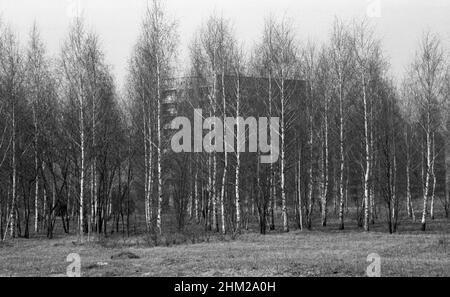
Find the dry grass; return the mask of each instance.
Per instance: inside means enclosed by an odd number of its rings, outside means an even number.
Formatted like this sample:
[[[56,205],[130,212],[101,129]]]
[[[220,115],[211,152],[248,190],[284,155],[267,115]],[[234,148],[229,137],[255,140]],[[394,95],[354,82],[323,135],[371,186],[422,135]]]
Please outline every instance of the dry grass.
[[[83,276],[364,276],[367,265],[366,258],[371,253],[378,253],[382,258],[382,276],[450,276],[450,240],[447,234],[437,232],[425,234],[419,233],[408,233],[392,235],[377,232],[365,233],[358,231],[334,232],[312,231],[296,231],[286,234],[271,234],[262,236],[252,233],[242,235],[234,241],[215,238],[208,242],[192,244],[187,240],[176,245],[149,247],[144,237],[134,237],[127,239],[114,238],[81,244],[76,244],[76,237],[66,237],[50,241],[45,239],[17,239],[0,245],[0,276],[64,276],[68,263],[64,261],[69,253],[77,253],[81,255]],[[110,259],[119,252],[130,252],[137,255],[140,259]]]

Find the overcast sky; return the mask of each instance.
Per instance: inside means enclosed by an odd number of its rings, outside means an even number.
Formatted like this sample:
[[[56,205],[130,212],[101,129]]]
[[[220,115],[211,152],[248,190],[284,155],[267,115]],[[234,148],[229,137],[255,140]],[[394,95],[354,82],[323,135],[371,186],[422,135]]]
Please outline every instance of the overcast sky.
[[[350,20],[355,17],[368,17],[373,23],[391,65],[392,74],[399,79],[405,68],[414,56],[418,40],[426,29],[440,34],[448,49],[450,42],[450,1],[446,0],[235,0],[165,0],[170,15],[177,19],[179,26],[180,43],[179,58],[181,63],[186,63],[187,47],[195,32],[211,13],[221,14],[232,20],[238,38],[249,48],[257,41],[260,35],[264,18],[270,14],[290,17],[297,29],[299,41],[304,41],[310,38],[320,42],[325,41],[329,34],[334,16]],[[19,35],[20,40],[25,44],[33,20],[37,22],[50,54],[57,55],[77,6],[81,7],[89,27],[98,33],[109,64],[111,65],[118,84],[122,86],[126,75],[128,58],[138,35],[143,14],[147,0],[0,0],[0,15],[4,23],[8,23]]]

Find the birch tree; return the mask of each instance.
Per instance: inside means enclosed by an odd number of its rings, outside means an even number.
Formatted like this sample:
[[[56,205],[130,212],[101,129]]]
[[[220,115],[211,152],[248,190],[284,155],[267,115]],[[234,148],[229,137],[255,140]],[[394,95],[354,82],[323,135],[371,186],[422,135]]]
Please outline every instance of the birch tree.
[[[130,71],[128,81],[128,90],[130,99],[132,103],[131,109],[133,110],[132,114],[134,122],[133,125],[135,130],[134,137],[136,143],[142,143],[144,159],[143,162],[144,177],[143,181],[144,187],[144,207],[146,231],[148,232],[152,231],[153,223],[153,202],[152,198],[153,190],[153,157],[154,153],[153,128],[153,113],[151,113],[154,107],[150,98],[153,91],[152,89],[153,73],[149,71],[151,64],[150,58],[145,50],[147,41],[142,36],[138,43],[135,47],[133,55],[130,61]],[[136,138],[140,138],[139,142]]]
[[[241,144],[241,139],[245,139],[246,130],[242,131],[238,121],[236,127],[236,156],[235,179],[235,203],[236,221],[235,232],[240,232],[241,224],[241,198],[240,194],[241,188],[240,189],[241,157],[241,149],[244,144],[245,147],[245,142]],[[233,70],[235,78],[235,88],[236,104],[235,109],[236,119],[240,119],[242,110],[242,104],[241,100],[242,94],[242,90],[241,86],[242,82],[241,77],[244,71],[243,50],[236,48],[233,51]]]
[[[413,167],[412,158],[413,152],[412,147],[414,135],[414,121],[415,123],[414,114],[414,100],[412,100],[413,90],[408,89],[408,87],[412,87],[408,80],[402,83],[401,95],[401,99],[399,103],[400,111],[405,122],[403,130],[404,132],[405,154],[406,162],[405,166],[406,182],[406,210],[408,217],[415,221],[415,212],[413,203],[412,198],[412,191],[411,176]]]
[[[82,241],[84,231],[91,232],[90,228],[98,213],[96,197],[97,197],[96,170],[97,166],[95,152],[97,146],[96,133],[97,118],[98,111],[96,106],[100,98],[101,90],[104,91],[105,81],[99,77],[106,77],[106,66],[102,58],[103,54],[97,42],[97,36],[93,33],[87,32],[84,28],[83,19],[77,17],[71,26],[68,37],[63,45],[59,62],[62,76],[61,93],[64,105],[70,110],[75,109],[77,114],[73,118],[78,124],[68,129],[75,129],[72,140],[77,149],[76,163],[80,162],[79,167],[79,236]],[[90,204],[85,194],[87,180],[89,171],[91,175],[91,187]],[[72,115],[66,113],[67,120],[71,120]],[[89,209],[87,213],[85,208]],[[93,161],[89,164],[90,159]]]
[[[333,83],[337,95],[336,98],[338,105],[338,118],[339,152],[339,176],[338,180],[339,212],[340,230],[344,229],[344,207],[345,203],[344,188],[344,180],[346,156],[345,145],[345,126],[346,122],[345,107],[345,102],[348,91],[352,68],[352,56],[351,41],[347,26],[342,21],[335,19],[332,30],[330,44],[330,51],[332,63]]]
[[[423,133],[424,137],[425,161],[423,181],[424,188],[423,193],[423,204],[421,220],[421,229],[425,231],[426,227],[428,208],[428,201],[430,193],[433,166],[435,161],[433,158],[433,135],[439,128],[440,114],[445,97],[444,95],[446,72],[447,70],[444,52],[439,37],[431,33],[425,33],[420,43],[420,47],[410,68],[408,79],[411,85],[409,95],[414,102],[415,112],[415,118]]]
[[[74,22],[69,32],[69,35],[63,47],[61,55],[61,62],[64,75],[66,97],[74,96],[74,102],[76,105],[78,116],[78,140],[75,141],[79,149],[80,168],[79,185],[79,237],[81,241],[83,240],[85,219],[84,216],[86,161],[86,133],[85,129],[86,123],[86,76],[83,67],[83,59],[86,34],[82,20],[78,18]]]
[[[280,121],[280,136],[281,140],[280,145],[280,182],[283,224],[283,232],[289,232],[288,217],[286,187],[286,129],[288,109],[291,103],[292,98],[288,91],[287,84],[287,80],[294,78],[298,73],[298,57],[297,46],[293,26],[286,20],[282,20],[278,23],[276,23],[274,31],[274,40],[273,63],[275,77],[274,79],[280,92],[280,108],[279,113],[281,118]]]
[[[274,113],[274,83],[273,79],[274,73],[274,64],[275,30],[275,18],[270,17],[265,20],[263,34],[261,44],[256,47],[256,56],[258,56],[260,69],[259,72],[262,76],[267,77],[268,82],[267,91],[267,100],[263,100],[267,106],[268,117],[272,117]],[[276,164],[271,163],[270,166],[269,192],[270,206],[270,230],[275,230],[275,212],[277,204],[276,199],[275,169]]]
[[[11,136],[11,149],[10,153],[11,159],[11,201],[9,205],[9,211],[5,230],[8,228],[10,237],[16,237],[17,211],[18,196],[17,193],[17,178],[18,165],[17,161],[18,155],[17,149],[18,143],[19,133],[18,129],[20,120],[20,115],[19,111],[24,102],[23,77],[23,59],[17,38],[9,27],[2,32],[4,35],[2,53],[0,60],[0,73],[2,94],[2,99],[7,116],[7,119]],[[3,240],[5,241],[8,231],[4,230]]]
[[[229,73],[230,65],[226,65],[230,62],[231,53],[230,46],[233,43],[231,29],[228,20],[221,17],[211,16],[200,30],[201,37],[200,38],[201,49],[199,47],[201,59],[205,65],[202,76],[205,77],[208,85],[208,99],[210,106],[210,116],[216,117],[220,105],[222,105],[223,118],[226,118],[227,106],[225,87],[225,74]],[[224,146],[224,168],[222,178],[222,185],[219,198],[217,195],[216,188],[218,178],[217,169],[217,153],[213,152],[210,160],[211,168],[211,172],[209,175],[209,191],[212,202],[212,224],[219,232],[219,223],[217,219],[218,214],[220,213],[220,229],[222,233],[226,233],[225,214],[225,198],[228,164],[228,157]],[[217,211],[217,197],[219,204],[220,212]],[[222,102],[218,102],[221,97]]]
[[[40,175],[42,163],[40,155],[44,148],[44,142],[41,146],[41,135],[44,128],[42,127],[47,115],[46,109],[50,88],[52,88],[50,62],[46,55],[46,51],[36,24],[34,24],[31,30],[27,52],[26,69],[26,75],[27,93],[32,110],[33,125],[34,131],[34,167],[35,173],[34,210],[34,231],[38,233],[39,205],[40,188],[41,180]]]
[[[156,211],[156,230],[160,235],[162,232],[162,214],[163,190],[163,150],[165,140],[163,139],[162,130],[163,130],[162,107],[164,99],[164,91],[166,83],[172,75],[174,58],[175,58],[177,41],[176,28],[176,24],[167,14],[160,0],[154,0],[148,5],[142,29],[142,50],[148,57],[148,63],[146,71],[150,72],[152,76],[151,86],[153,90],[151,97],[154,101],[154,105],[156,108],[156,113],[154,117],[156,119],[155,138],[154,144],[151,139],[151,128],[153,124],[149,120],[151,116],[147,118],[147,129],[149,129],[149,145],[156,147],[156,172],[157,188]],[[151,168],[146,179],[151,179]],[[148,163],[152,162],[150,152]],[[147,184],[147,192],[152,193]]]
[[[364,181],[363,185],[364,193],[363,197],[364,205],[364,230],[369,232],[370,206],[370,186],[369,184],[371,176],[372,164],[371,142],[370,138],[371,134],[370,130],[371,126],[370,119],[370,99],[369,84],[371,79],[370,74],[371,67],[377,67],[373,65],[378,57],[376,57],[378,47],[377,42],[374,38],[372,29],[368,27],[367,23],[363,22],[356,25],[354,29],[353,42],[353,47],[354,48],[360,87],[362,95],[364,134],[364,156],[365,160],[364,169]]]
[[[321,154],[319,165],[320,178],[321,212],[322,225],[324,228],[327,224],[327,216],[328,212],[327,205],[328,201],[329,175],[330,161],[329,163],[330,155],[330,145],[329,136],[330,132],[329,123],[329,116],[331,105],[331,98],[333,93],[331,85],[331,76],[329,70],[330,65],[329,52],[329,48],[323,48],[320,54],[318,65],[318,87],[321,98],[320,102],[321,104],[321,111],[322,115],[321,122],[322,145],[320,154]]]
[[[317,108],[317,94],[316,85],[318,84],[317,77],[317,68],[318,58],[316,46],[309,40],[303,52],[303,74],[307,82],[308,89],[307,92],[307,106],[308,128],[309,163],[308,168],[308,184],[307,205],[306,210],[307,228],[312,229],[312,220],[314,205],[314,196],[315,178],[314,174],[315,156],[315,150],[317,146],[315,145],[316,133],[316,125],[315,120]]]
[[[447,116],[443,119],[444,125],[444,155],[445,177],[445,192],[444,209],[446,218],[449,218],[450,212],[450,115],[450,108],[449,110],[450,104],[450,68],[447,72],[447,76],[446,80],[447,82],[445,92],[447,98],[446,102],[446,106]]]

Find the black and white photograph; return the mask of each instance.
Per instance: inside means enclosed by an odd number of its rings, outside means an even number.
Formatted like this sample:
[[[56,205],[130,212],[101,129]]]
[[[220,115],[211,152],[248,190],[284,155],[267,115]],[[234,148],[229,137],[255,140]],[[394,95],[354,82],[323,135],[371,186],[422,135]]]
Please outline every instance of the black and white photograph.
[[[5,0],[0,0],[0,277],[149,278],[156,287],[160,278],[163,292],[180,296],[227,296],[231,294],[278,294],[285,289],[282,282],[302,278],[450,277],[450,0]]]

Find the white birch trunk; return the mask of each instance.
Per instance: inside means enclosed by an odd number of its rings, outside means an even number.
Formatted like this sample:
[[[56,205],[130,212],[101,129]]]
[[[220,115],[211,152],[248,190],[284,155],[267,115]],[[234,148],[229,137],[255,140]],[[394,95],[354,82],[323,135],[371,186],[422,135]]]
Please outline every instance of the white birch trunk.
[[[276,187],[275,182],[274,167],[272,162],[270,165],[269,192],[270,216],[270,230],[274,230],[275,228],[275,218],[276,200]],[[272,115],[272,73],[270,69],[269,72],[269,76],[268,81],[269,85],[268,87],[269,111],[269,117],[273,116]],[[273,132],[269,129],[269,136]],[[272,144],[271,142],[270,146],[271,152],[272,150]]]
[[[434,213],[435,195],[436,183],[435,164],[436,153],[435,148],[435,136],[433,132],[432,143],[432,166],[431,170],[432,180],[432,192],[431,199],[430,212],[430,216],[431,220],[434,220]]]
[[[344,166],[345,162],[344,147],[344,123],[343,116],[344,118],[343,109],[343,104],[342,83],[342,79],[340,76],[339,95],[339,120],[340,132],[339,137],[340,145],[340,165],[339,188],[339,195],[340,199],[339,208],[339,213],[340,229],[343,230],[344,228],[344,189]]]
[[[13,239],[15,237],[16,213],[15,209],[16,207],[16,177],[17,173],[16,158],[16,125],[15,108],[15,104],[13,101],[12,114],[12,200],[10,212],[10,235]]]
[[[324,228],[327,224],[327,207],[328,185],[329,166],[328,161],[329,157],[328,134],[328,103],[329,102],[325,101],[325,105],[324,126],[324,148],[325,150],[323,164],[323,168],[322,203],[322,225]]]
[[[35,191],[34,212],[35,216],[34,219],[34,227],[35,233],[38,233],[39,209],[38,210],[39,189],[39,173],[38,142],[38,125],[37,120],[36,107],[33,108],[35,135],[35,140],[34,138],[35,144],[34,154],[35,168]]]
[[[369,142],[368,119],[368,112],[366,86],[366,81],[363,73],[362,81],[363,93],[364,117],[364,126],[365,148],[365,163],[364,186],[364,230],[369,232],[369,211],[370,207],[369,202],[369,188],[370,166],[370,151]]]
[[[286,105],[285,98],[285,82],[284,75],[282,72],[281,87],[281,125],[280,123],[281,129],[281,185],[280,183],[281,191],[282,206],[283,224],[283,232],[289,232],[287,212],[286,198],[285,179],[285,103]]]
[[[97,204],[98,206],[96,188],[97,187],[96,182],[96,169],[97,165],[96,160],[97,162],[96,155],[96,147],[95,149],[96,143],[96,134],[95,111],[95,96],[92,100],[92,145],[94,153],[93,161],[91,169],[91,219],[92,223],[95,228],[95,231],[99,232],[99,230],[97,230],[97,215],[98,211]]]
[[[298,173],[297,180],[297,188],[298,202],[298,206],[299,224],[300,230],[303,230],[303,217],[302,204],[303,204],[301,192],[301,160],[302,156],[301,152],[301,148],[299,145],[298,152],[298,167],[297,169]]]
[[[149,220],[150,228],[153,229],[154,221],[154,213],[153,215],[154,207],[153,195],[154,183],[154,158],[153,154],[154,150],[153,143],[153,133],[151,119],[151,114],[149,109],[148,114],[148,127],[147,125],[148,132],[147,134],[149,138],[148,141],[148,178],[147,182],[148,186],[148,190],[147,195],[148,195],[149,211]]]
[[[447,218],[449,217],[450,207],[450,141],[448,135],[444,141],[445,145],[444,154],[446,155],[444,156],[445,168],[445,201],[444,206],[446,219]]]
[[[85,168],[85,144],[84,121],[84,113],[83,100],[81,97],[82,95],[80,94],[80,136],[81,142],[80,140],[81,152],[81,163],[80,190],[80,208],[79,235],[81,242],[83,239],[83,235],[84,231],[83,228],[83,224],[84,216],[83,218],[84,198],[84,190]]]
[[[196,165],[194,181],[194,214],[196,222],[199,223],[199,206],[198,187],[198,172],[197,163]],[[198,159],[197,162],[198,164]]]
[[[215,150],[212,155],[212,174],[210,188],[212,208],[212,225],[216,232],[219,232],[219,227],[217,217],[217,197],[216,192],[217,170],[217,156]],[[217,99],[216,95],[217,85],[217,78],[214,74],[213,82],[213,86],[212,93],[210,96],[210,102],[213,112],[212,116],[216,116],[216,109]],[[211,112],[210,115],[211,117]]]
[[[373,107],[373,100],[371,100],[371,106],[370,119],[371,123],[370,130],[370,158],[369,156],[370,164],[370,174],[369,189],[370,219],[371,224],[374,225],[375,223],[376,212],[375,214],[376,207],[375,193],[374,178],[374,167],[376,163],[376,159],[375,161],[376,156],[374,152],[374,130]]]
[[[239,180],[240,174],[240,153],[241,145],[240,140],[241,138],[239,137],[241,132],[240,130],[240,126],[238,123],[237,128],[237,143],[236,147],[237,151],[236,156],[236,161],[235,184],[235,192],[236,222],[236,231],[239,232],[241,223],[240,204],[240,192],[239,194],[240,188]],[[238,119],[240,115],[240,79],[238,73],[237,82],[237,87],[236,110],[236,119]],[[246,210],[248,210],[248,199],[246,205]]]
[[[411,162],[410,157],[410,148],[408,136],[408,132],[407,129],[405,133],[406,153],[406,200],[407,211],[408,217],[413,218],[414,214],[414,212],[412,204],[411,190],[410,171]]]
[[[144,177],[144,195],[145,213],[146,231],[150,233],[151,227],[150,202],[149,183],[150,179],[149,178],[149,174],[150,170],[149,167],[150,163],[149,158],[149,153],[150,147],[148,143],[150,138],[148,135],[148,131],[151,129],[147,129],[148,123],[148,116],[147,112],[144,91],[142,97],[143,102],[142,103],[143,123],[144,125],[143,130],[144,152],[144,172],[145,170]]]
[[[393,227],[392,231],[395,232],[397,231],[397,215],[398,211],[397,206],[398,203],[396,193],[396,185],[397,179],[396,181],[397,164],[396,149],[396,145],[395,136],[393,134],[393,158],[392,175],[391,173],[392,179],[392,203],[391,201],[392,207],[392,215],[391,220],[392,218]]]
[[[314,139],[313,128],[313,115],[312,106],[311,107],[309,118],[310,125],[309,136],[309,140],[310,150],[309,154],[310,160],[308,171],[309,178],[308,179],[308,198],[307,203],[308,201],[307,216],[307,228],[310,229],[312,228],[312,223],[313,201],[313,191],[314,183],[313,170],[314,154],[313,150],[314,142],[313,137]],[[311,96],[312,94],[312,88],[311,91]],[[312,105],[312,101],[311,104]]]
[[[220,199],[219,204],[220,202],[221,216],[221,230],[222,234],[226,234],[225,217],[224,204],[226,187],[227,175],[228,160],[227,157],[227,148],[228,144],[224,140],[224,168],[223,172],[221,192]],[[223,110],[223,124],[224,134],[225,136],[227,132],[226,117],[226,106],[225,87],[224,72],[222,72],[222,88]]]
[[[422,231],[426,231],[426,220],[427,212],[428,200],[428,196],[430,180],[430,171],[432,163],[431,156],[431,142],[430,121],[430,116],[428,113],[428,125],[426,133],[426,140],[427,152],[426,159],[425,179],[423,195],[423,206],[421,223],[422,225]]]
[[[162,130],[161,123],[161,111],[162,113],[161,106],[162,101],[161,90],[161,78],[160,67],[159,54],[157,54],[156,66],[157,84],[157,136],[158,140],[157,151],[157,169],[158,189],[157,212],[156,227],[159,234],[162,234],[161,218],[162,210],[162,201],[163,197],[162,186],[162,147],[161,128]]]

